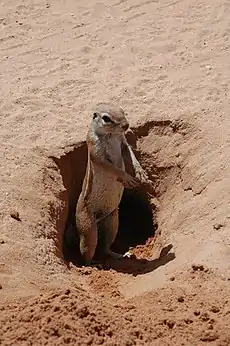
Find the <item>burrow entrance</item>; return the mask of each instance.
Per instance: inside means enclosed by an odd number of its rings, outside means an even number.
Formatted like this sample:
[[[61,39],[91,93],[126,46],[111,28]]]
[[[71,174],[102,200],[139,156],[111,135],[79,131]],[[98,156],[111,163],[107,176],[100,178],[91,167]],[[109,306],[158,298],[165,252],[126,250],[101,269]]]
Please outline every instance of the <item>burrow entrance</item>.
[[[63,215],[68,215],[65,221],[62,225],[65,224],[65,228],[57,231],[63,236],[62,249],[59,250],[63,253],[64,258],[67,262],[71,262],[77,265],[81,263],[81,258],[79,250],[79,239],[75,219],[75,214],[76,204],[80,194],[87,164],[87,150],[86,143],[82,143],[71,151],[67,153],[60,158],[53,158],[59,169],[62,176],[64,186],[67,192],[65,196],[68,200],[64,201],[69,213],[63,210]],[[115,241],[112,246],[112,250],[122,254],[128,251],[130,247],[134,247],[145,244],[149,238],[154,237],[157,226],[154,213],[155,206],[150,203],[151,194],[145,189],[141,188],[138,190],[133,190],[125,189],[119,207],[119,230]]]

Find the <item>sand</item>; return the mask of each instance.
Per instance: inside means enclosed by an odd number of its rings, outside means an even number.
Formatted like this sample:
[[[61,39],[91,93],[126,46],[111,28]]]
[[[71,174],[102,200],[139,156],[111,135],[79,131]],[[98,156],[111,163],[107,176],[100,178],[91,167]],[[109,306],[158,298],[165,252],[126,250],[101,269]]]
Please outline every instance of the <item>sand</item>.
[[[0,218],[1,222],[0,243],[0,345],[173,345],[198,345],[209,344],[221,346],[230,345],[230,231],[230,61],[229,57],[230,3],[226,0],[100,1],[4,1],[0,1],[0,177]],[[76,238],[63,255],[64,230],[69,221],[69,211],[73,210],[80,191],[86,163],[85,139],[93,105],[100,101],[116,101],[126,110],[133,134],[128,137],[136,149],[137,156],[149,175],[153,185],[124,199],[121,209],[121,229],[116,245],[119,250],[133,244],[135,257],[119,262],[107,261],[99,268],[85,268],[78,264]]]

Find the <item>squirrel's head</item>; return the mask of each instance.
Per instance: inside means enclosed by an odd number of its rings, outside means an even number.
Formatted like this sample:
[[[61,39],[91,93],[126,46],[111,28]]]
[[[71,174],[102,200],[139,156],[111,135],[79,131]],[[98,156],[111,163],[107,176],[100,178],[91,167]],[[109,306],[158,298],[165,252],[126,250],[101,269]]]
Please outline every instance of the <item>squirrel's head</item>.
[[[129,124],[126,118],[124,110],[119,106],[114,104],[108,103],[98,103],[93,111],[93,113],[92,126],[96,133],[101,134],[105,134],[122,133],[129,129]]]

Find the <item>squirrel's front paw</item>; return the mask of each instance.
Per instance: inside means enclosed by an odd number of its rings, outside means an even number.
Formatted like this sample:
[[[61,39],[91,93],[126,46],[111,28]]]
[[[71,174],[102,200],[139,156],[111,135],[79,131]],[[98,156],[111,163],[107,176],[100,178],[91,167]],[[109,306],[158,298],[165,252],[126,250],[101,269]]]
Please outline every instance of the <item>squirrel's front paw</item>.
[[[146,184],[150,182],[147,174],[143,169],[139,169],[141,170],[137,170],[136,173],[136,179],[142,183],[145,183]]]
[[[123,174],[125,175],[121,178],[116,179],[121,182],[124,186],[124,187],[132,189],[132,188],[136,188],[137,187],[139,182],[137,178],[135,178],[130,175],[126,173]]]

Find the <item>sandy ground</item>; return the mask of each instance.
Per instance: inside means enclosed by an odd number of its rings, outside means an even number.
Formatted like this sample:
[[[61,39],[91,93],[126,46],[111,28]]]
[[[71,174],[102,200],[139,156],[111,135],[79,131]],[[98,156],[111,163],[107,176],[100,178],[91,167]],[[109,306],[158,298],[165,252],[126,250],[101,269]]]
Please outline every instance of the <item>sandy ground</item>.
[[[141,0],[79,1],[0,1],[0,178],[0,216],[1,222],[0,247],[0,345],[173,345],[200,345],[207,344],[223,346],[230,344],[230,231],[230,61],[229,57],[230,5],[229,0],[167,0],[145,1]],[[97,101],[118,101],[127,112],[140,160],[152,180],[151,205],[157,207],[154,216],[158,225],[157,236],[154,243],[150,240],[134,249],[137,258],[118,263],[108,263],[101,269],[80,267],[63,260],[61,247],[70,204],[76,202],[84,173],[86,156],[84,141],[93,106]],[[125,205],[124,211],[128,218],[127,230],[135,215],[140,234],[145,234],[144,220]]]

